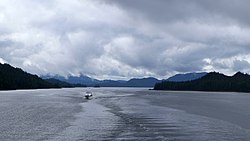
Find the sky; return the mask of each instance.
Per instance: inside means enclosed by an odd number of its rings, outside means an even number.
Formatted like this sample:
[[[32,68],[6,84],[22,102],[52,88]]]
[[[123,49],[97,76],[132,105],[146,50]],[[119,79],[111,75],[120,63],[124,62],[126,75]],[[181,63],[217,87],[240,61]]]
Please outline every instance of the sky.
[[[28,72],[40,75],[50,74],[52,75],[57,74],[65,76],[71,75],[77,76],[81,74],[87,75],[99,79],[127,79],[135,77],[148,77],[150,76],[162,79],[177,73],[218,71],[230,75],[238,71],[250,73],[250,0],[244,0],[129,0],[21,0],[0,0],[0,63],[4,62],[23,69]]]

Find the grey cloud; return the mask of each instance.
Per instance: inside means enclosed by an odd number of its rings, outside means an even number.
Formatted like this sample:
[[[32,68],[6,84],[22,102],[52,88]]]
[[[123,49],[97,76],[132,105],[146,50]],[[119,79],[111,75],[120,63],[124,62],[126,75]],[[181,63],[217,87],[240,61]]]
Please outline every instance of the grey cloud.
[[[233,70],[236,71],[247,71],[245,70],[249,71],[250,69],[250,65],[248,61],[244,60],[234,60],[233,63]]]
[[[155,1],[149,0],[135,0],[137,1],[131,0],[105,0],[107,1],[120,6],[126,9],[131,9],[133,14],[140,14],[154,21],[160,21],[164,24],[167,22],[173,22],[181,20],[182,21],[186,21],[194,19],[201,19],[207,22],[212,18],[214,18],[212,22],[217,19],[217,20],[221,19],[220,22],[227,22],[227,19],[233,19],[239,21],[239,23],[243,22],[249,24],[250,20],[249,14],[250,10],[248,6],[250,3],[248,0],[222,0],[218,1],[204,0],[203,1],[199,0],[188,0],[190,1],[182,0],[159,0]]]
[[[189,20],[190,16],[197,17],[202,17],[201,13],[204,13],[204,10],[199,7],[194,1],[190,1],[180,0],[179,1],[173,0],[159,0],[155,1],[149,0],[135,0],[137,1],[129,0],[125,0],[127,1],[121,0],[108,0],[108,1],[118,5],[126,9],[128,9],[132,11],[132,13],[136,15],[136,14],[141,15],[149,19],[157,22],[161,22],[165,23],[166,21],[168,22],[172,22],[180,19],[185,20]]]
[[[0,50],[1,48],[0,57],[10,63],[33,73],[42,74],[48,73],[65,75],[70,74],[77,75],[81,73],[100,78],[124,78],[149,76],[164,77],[178,72],[209,71],[215,70],[227,73],[231,73],[239,69],[250,71],[246,66],[250,61],[250,37],[249,16],[248,1],[223,0],[217,1],[203,0],[205,1],[193,0],[188,1],[184,0],[106,0],[81,0],[66,0],[38,1],[26,0],[14,3],[12,1],[2,0],[0,4],[0,25],[5,28],[0,28]]]

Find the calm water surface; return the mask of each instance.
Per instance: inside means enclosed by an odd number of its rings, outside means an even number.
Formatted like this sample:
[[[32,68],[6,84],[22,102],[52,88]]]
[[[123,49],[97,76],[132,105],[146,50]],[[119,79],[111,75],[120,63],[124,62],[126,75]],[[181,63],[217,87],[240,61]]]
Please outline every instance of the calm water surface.
[[[250,140],[250,94],[242,93],[222,93],[200,92],[172,92],[150,91],[145,88],[93,88],[94,97],[90,100],[86,100],[82,97],[85,93],[87,89],[83,88],[76,88],[72,89],[29,90],[13,91],[0,91],[0,140],[50,140],[59,141],[63,140],[67,141],[90,140],[156,140],[205,141],[221,141]]]

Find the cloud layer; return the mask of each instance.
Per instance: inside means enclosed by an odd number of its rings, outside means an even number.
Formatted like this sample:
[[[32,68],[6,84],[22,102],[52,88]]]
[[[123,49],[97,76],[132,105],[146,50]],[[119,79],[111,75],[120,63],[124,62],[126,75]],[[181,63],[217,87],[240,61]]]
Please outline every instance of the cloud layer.
[[[227,74],[231,74],[238,71],[250,72],[250,16],[249,1],[245,0],[221,0],[216,2],[208,0],[192,0],[188,1],[182,0],[158,0],[154,1],[150,0],[56,0],[25,0],[21,1],[13,0],[1,0],[0,5],[0,62],[7,62],[11,64],[22,68],[31,73],[42,74],[79,75],[80,73],[101,79],[111,78],[112,79],[127,79],[133,77],[153,76],[161,78],[177,73],[197,71],[220,71]]]

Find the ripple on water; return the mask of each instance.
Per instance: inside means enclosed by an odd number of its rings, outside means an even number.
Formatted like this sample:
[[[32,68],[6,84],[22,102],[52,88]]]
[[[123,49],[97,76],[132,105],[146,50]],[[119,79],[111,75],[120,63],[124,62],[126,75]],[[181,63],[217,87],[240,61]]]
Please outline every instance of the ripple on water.
[[[102,103],[111,110],[109,111],[119,118],[116,125],[116,131],[113,136],[113,140],[171,140],[190,141],[188,140],[197,141],[207,141],[211,140],[218,141],[225,141],[246,140],[250,139],[250,134],[246,131],[235,125],[224,121],[203,116],[195,115],[187,113],[186,112],[166,107],[164,107],[149,105],[146,101],[142,100],[136,99],[136,102],[132,99],[128,97],[123,99],[103,100]]]

